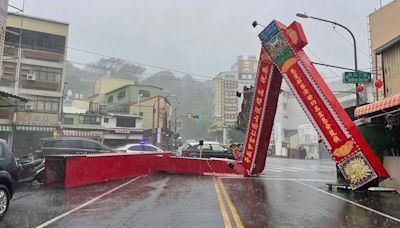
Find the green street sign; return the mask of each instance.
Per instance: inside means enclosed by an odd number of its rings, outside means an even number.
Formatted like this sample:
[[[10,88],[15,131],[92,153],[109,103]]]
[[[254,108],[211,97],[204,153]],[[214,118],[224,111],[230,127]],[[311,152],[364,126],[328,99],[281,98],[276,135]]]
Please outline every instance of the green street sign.
[[[357,83],[362,84],[371,83],[372,81],[371,73],[370,72],[366,72],[358,71],[356,72],[344,72],[343,75],[343,83]]]

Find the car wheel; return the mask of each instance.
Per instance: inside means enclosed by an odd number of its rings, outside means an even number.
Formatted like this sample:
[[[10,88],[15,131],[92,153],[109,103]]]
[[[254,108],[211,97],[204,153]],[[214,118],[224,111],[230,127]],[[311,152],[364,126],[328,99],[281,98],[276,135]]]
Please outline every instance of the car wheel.
[[[7,211],[9,204],[10,199],[10,195],[8,189],[4,185],[0,184],[0,218],[4,216],[4,215]]]

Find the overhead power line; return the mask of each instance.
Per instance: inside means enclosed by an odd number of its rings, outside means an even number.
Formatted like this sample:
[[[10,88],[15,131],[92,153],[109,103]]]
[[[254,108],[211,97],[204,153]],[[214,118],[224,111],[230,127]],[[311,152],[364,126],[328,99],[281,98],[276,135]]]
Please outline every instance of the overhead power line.
[[[343,35],[339,32],[336,30],[334,25],[330,25],[326,24],[326,26],[333,30],[338,35],[344,40],[351,45],[353,45],[353,41],[350,40]],[[363,50],[358,47],[357,48],[358,52],[359,51],[366,56],[369,57],[369,54],[367,53]]]
[[[124,61],[130,63],[134,64],[139,65],[145,66],[157,69],[169,71],[177,73],[186,74],[191,74],[189,75],[200,77],[209,79],[213,79],[214,77],[212,76],[194,73],[178,70],[177,70],[170,68],[163,67],[139,62],[125,59],[120,58],[95,52],[81,49],[68,46],[70,47],[66,47],[68,48],[76,51],[94,55],[107,58],[112,58]]]
[[[170,75],[155,73],[156,74],[147,73],[143,73],[140,75],[137,72],[125,70],[121,70],[122,72],[135,74],[135,76],[139,79],[143,78],[140,76],[142,75],[152,76],[154,78],[160,78],[163,76],[171,76],[173,77],[167,79],[179,80],[190,81],[198,83],[199,81],[200,80],[186,78],[182,78]],[[64,61],[66,62],[77,65],[86,66],[93,68],[101,69],[106,71],[109,70],[113,70],[111,69],[106,67],[96,66],[90,65],[92,64],[78,62],[74,61],[66,60]]]

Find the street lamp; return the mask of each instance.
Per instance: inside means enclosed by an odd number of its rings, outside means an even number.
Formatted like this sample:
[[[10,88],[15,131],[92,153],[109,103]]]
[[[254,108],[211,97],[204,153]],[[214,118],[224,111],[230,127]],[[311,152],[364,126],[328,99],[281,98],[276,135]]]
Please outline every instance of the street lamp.
[[[328,20],[316,17],[310,16],[304,13],[297,13],[296,16],[302,18],[309,18],[321,21],[328,23],[330,23],[336,26],[336,25],[343,28],[344,29],[350,34],[353,40],[354,56],[354,62],[355,66],[354,67],[356,73],[358,71],[357,58],[357,50],[356,41],[353,33],[346,27],[345,26],[333,21]],[[358,107],[360,103],[360,99],[359,94],[357,91],[358,82],[355,86],[356,88],[356,104]]]

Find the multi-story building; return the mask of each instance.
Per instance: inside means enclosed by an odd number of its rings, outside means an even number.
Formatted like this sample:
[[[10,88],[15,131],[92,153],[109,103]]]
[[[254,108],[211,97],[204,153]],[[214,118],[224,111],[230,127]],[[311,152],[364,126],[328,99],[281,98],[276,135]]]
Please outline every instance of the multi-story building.
[[[223,143],[227,143],[227,129],[235,127],[237,119],[239,102],[236,94],[238,91],[238,76],[237,72],[229,71],[220,73],[214,78],[215,86],[213,92],[213,105],[214,109],[213,114],[213,134],[217,141],[222,141]]]
[[[135,85],[134,81],[123,79],[112,77],[111,75],[107,75],[102,77],[101,77],[96,80],[93,93],[94,94],[90,99],[97,102],[101,102],[104,100],[106,93],[107,93],[114,90],[124,86],[131,85]]]
[[[141,116],[126,114],[121,114],[109,113],[104,115],[102,119],[102,125],[104,128],[104,133],[102,137],[102,142],[105,144],[113,147],[125,145],[133,142],[137,142],[143,138],[143,117]]]
[[[121,113],[125,113],[136,114],[142,116],[144,115],[143,109],[143,105],[141,105],[141,101],[149,98],[159,96],[160,94],[161,88],[153,86],[147,85],[125,85],[123,86],[108,92],[105,94],[103,103],[108,105],[108,109],[110,112]]]
[[[109,112],[135,115],[143,117],[143,136],[148,139],[154,144],[167,147],[170,140],[173,135],[170,122],[171,112],[171,106],[167,98],[160,95],[161,88],[149,85],[125,85],[109,92],[105,94],[103,103],[107,105]]]
[[[376,79],[383,81],[383,86],[379,88],[381,83],[375,80],[375,102],[358,107],[354,111],[354,115],[357,119],[358,128],[378,157],[382,160],[385,167],[391,176],[391,180],[383,184],[388,186],[399,188],[400,184],[400,141],[396,139],[400,138],[400,28],[398,24],[400,21],[400,0],[394,0],[386,5],[378,9],[369,15],[369,25],[373,72]]]
[[[0,109],[0,123],[11,126],[12,130],[7,137],[9,142],[13,148],[14,153],[19,156],[29,153],[38,145],[40,138],[52,136],[53,131],[60,125],[61,114],[60,110],[62,95],[64,84],[63,69],[65,64],[69,25],[67,23],[25,15],[8,13],[5,41],[5,49],[3,55],[3,73],[0,80],[0,90],[29,98],[28,103],[12,108]]]
[[[249,56],[248,59],[243,59],[243,57],[242,56],[238,56],[235,63],[232,65],[231,70],[232,71],[237,73],[238,88],[237,92],[243,93],[243,89],[245,86],[249,88],[249,87],[254,86],[258,68],[258,61],[256,57],[257,56]],[[238,110],[240,113],[241,109],[241,105],[243,101],[243,96],[242,96],[238,98]]]

